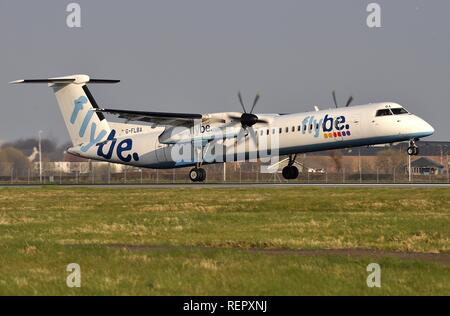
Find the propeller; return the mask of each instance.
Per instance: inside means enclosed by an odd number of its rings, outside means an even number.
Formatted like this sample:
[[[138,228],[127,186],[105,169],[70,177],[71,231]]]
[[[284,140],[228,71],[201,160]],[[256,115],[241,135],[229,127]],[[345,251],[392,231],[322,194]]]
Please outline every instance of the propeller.
[[[234,116],[230,115],[229,117],[232,119],[240,121],[242,128],[246,130],[248,127],[252,127],[254,124],[259,123],[267,123],[267,121],[265,120],[259,119],[257,115],[253,114],[253,111],[260,97],[259,93],[255,96],[250,112],[247,112],[247,111],[242,98],[241,92],[238,92],[238,98],[241,106],[243,110],[243,112],[241,116]]]
[[[338,108],[338,105],[335,91],[333,89],[332,94],[333,100],[336,108]],[[348,107],[351,103],[353,100],[353,96],[350,96],[347,101],[345,105],[345,107]]]

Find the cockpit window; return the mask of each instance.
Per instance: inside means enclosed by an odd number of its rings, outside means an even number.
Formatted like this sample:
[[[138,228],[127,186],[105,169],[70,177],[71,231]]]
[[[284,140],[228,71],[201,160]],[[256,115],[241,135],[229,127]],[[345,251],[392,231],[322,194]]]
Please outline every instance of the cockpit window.
[[[392,112],[388,109],[380,109],[382,110],[378,110],[376,113],[377,118],[378,117],[381,116],[385,116],[392,115]]]
[[[392,111],[394,115],[407,114],[408,114],[408,111],[403,108],[391,108],[391,112]]]

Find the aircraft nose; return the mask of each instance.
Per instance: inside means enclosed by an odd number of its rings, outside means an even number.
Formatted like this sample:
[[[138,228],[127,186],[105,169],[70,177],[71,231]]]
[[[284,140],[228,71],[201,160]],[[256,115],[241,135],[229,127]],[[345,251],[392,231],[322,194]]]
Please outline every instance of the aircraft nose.
[[[433,134],[434,134],[435,130],[434,129],[431,125],[427,123],[429,128],[430,133]]]
[[[421,127],[422,133],[426,134],[427,135],[432,135],[435,131],[435,130],[429,123],[422,119],[421,120]]]

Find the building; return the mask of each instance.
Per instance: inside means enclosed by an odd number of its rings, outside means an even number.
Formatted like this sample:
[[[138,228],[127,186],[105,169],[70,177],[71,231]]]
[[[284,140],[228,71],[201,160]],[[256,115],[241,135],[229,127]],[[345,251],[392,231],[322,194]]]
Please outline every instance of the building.
[[[411,162],[411,173],[414,175],[437,175],[442,174],[446,171],[444,171],[444,166],[438,163],[437,162],[426,157],[421,157]],[[405,166],[406,170],[407,170],[408,166]]]

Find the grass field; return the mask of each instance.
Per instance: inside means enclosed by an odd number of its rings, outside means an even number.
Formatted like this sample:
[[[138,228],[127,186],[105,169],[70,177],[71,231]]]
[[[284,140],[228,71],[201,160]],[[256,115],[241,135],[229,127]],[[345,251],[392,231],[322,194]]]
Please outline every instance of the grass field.
[[[450,189],[284,188],[279,189],[195,188],[164,189],[114,188],[37,188],[0,188],[0,295],[8,295],[214,295],[327,295],[337,294],[374,295],[450,295]],[[66,265],[76,261],[81,267],[81,288],[66,287]],[[381,264],[381,288],[368,288],[366,267],[371,261]]]

